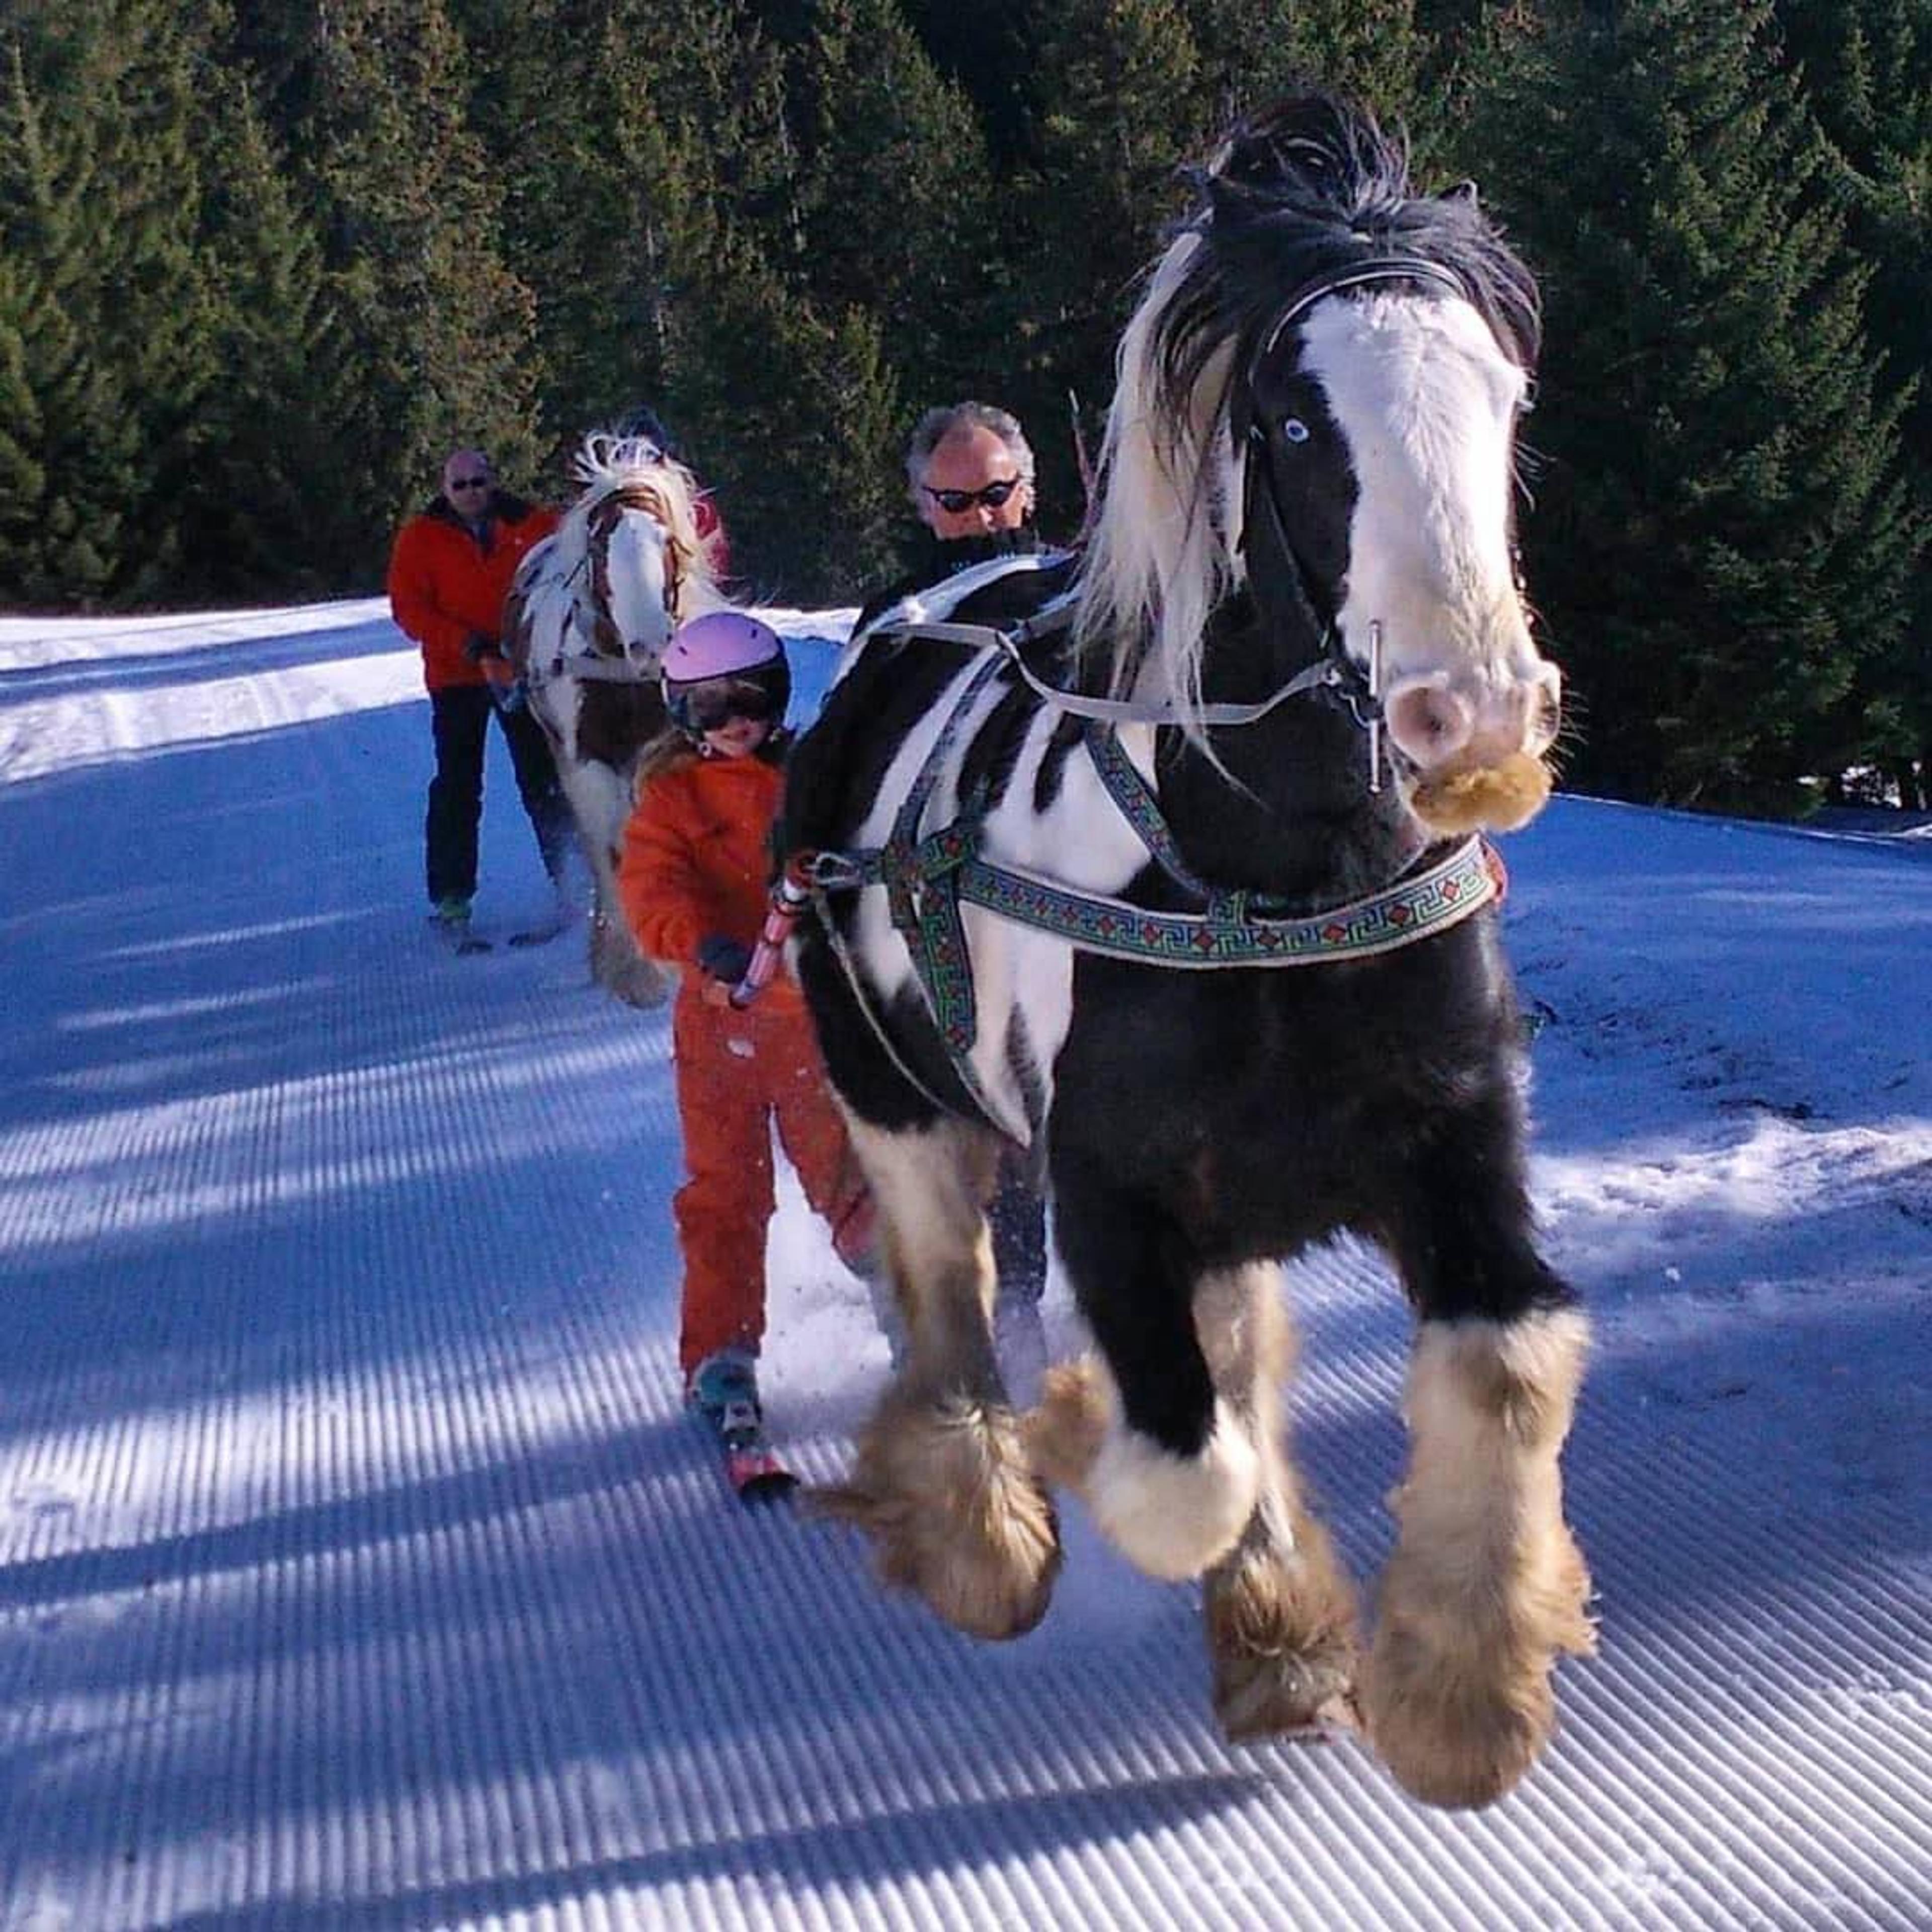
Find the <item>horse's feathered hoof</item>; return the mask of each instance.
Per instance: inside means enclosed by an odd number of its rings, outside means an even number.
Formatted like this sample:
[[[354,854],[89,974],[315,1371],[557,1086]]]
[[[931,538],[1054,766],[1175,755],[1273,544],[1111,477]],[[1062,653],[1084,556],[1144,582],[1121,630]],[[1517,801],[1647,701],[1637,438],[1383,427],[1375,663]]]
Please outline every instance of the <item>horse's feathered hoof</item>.
[[[860,1435],[854,1469],[847,1484],[814,1490],[808,1500],[816,1511],[860,1528],[872,1540],[880,1581],[918,1594],[942,1620],[968,1634],[994,1640],[1019,1636],[1037,1625],[1048,1607],[1061,1560],[1055,1511],[1030,1470],[1016,1419],[1010,1411],[960,1396],[938,1402],[910,1396],[890,1391]]]
[[[1283,1736],[1309,1738],[1354,1728],[1358,1720],[1353,1688],[1358,1654],[1353,1592],[1337,1564],[1325,1532],[1298,1512],[1294,1550],[1286,1555],[1272,1548],[1240,1549],[1208,1574],[1202,1610],[1213,1670],[1214,1711],[1224,1735],[1233,1743]]]
[[[1536,1760],[1556,1727],[1551,1674],[1558,1654],[1592,1654],[1596,1636],[1586,1608],[1590,1586],[1582,1558],[1566,1528],[1558,1527],[1538,1581],[1520,1580],[1492,1629],[1478,1634],[1448,1624],[1455,1614],[1445,1594],[1407,1570],[1399,1548],[1384,1580],[1378,1624],[1365,1676],[1362,1703],[1370,1742],[1402,1788],[1421,1802],[1454,1809],[1483,1807],[1508,1792]]]

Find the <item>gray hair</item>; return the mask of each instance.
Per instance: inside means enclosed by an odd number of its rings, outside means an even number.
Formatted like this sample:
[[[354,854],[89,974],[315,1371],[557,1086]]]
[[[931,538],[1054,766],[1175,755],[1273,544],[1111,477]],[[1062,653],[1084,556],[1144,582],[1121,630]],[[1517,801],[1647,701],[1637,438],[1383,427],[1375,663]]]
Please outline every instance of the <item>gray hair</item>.
[[[927,465],[937,448],[950,437],[975,429],[987,429],[999,437],[1016,466],[1021,479],[1030,490],[1035,482],[1036,464],[1034,452],[1017,418],[1005,410],[975,400],[928,410],[916,424],[908,447],[905,460],[910,496],[917,503]]]

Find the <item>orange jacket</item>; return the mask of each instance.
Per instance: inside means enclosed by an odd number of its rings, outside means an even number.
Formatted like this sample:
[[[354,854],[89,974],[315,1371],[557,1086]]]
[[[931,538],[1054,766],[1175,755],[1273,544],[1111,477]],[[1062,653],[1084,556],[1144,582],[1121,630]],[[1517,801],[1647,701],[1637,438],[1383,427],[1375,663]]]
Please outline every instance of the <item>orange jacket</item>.
[[[772,866],[767,842],[782,789],[782,771],[760,756],[692,758],[647,779],[627,825],[618,878],[620,897],[631,929],[646,956],[688,968],[680,997],[693,996],[702,982],[695,965],[698,946],[706,937],[721,934],[752,946],[758,939],[767,908]],[[760,1006],[803,1008],[796,982],[782,973],[758,996]]]
[[[472,634],[500,639],[504,601],[518,566],[527,551],[557,526],[558,514],[499,491],[492,496],[490,518],[484,538],[479,541],[441,495],[404,525],[394,542],[387,585],[395,622],[422,648],[425,686],[432,692],[452,686],[483,685],[488,680],[483,669],[464,652]]]

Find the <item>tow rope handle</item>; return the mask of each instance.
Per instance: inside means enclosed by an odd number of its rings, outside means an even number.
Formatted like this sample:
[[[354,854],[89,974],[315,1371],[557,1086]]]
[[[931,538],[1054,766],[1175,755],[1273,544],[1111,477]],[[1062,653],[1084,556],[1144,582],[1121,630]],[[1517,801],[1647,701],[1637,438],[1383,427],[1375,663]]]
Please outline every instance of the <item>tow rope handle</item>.
[[[794,854],[772,888],[764,922],[742,977],[731,990],[728,1000],[733,1008],[742,1010],[748,1006],[778,973],[785,944],[811,898],[810,855]]]

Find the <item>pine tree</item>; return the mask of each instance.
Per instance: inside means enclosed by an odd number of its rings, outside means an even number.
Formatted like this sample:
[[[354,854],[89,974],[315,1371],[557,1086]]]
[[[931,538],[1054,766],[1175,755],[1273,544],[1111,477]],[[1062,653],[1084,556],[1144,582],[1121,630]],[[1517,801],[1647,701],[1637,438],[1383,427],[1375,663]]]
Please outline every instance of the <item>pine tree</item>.
[[[217,598],[322,594],[355,582],[366,570],[365,536],[338,434],[346,380],[344,345],[329,302],[319,244],[301,218],[249,83],[238,66],[213,77],[203,101],[209,140],[201,220],[205,248],[220,298],[215,340],[224,379],[202,406],[205,450],[184,506],[184,544],[190,564],[182,594]]]
[[[1714,805],[1789,806],[1808,767],[1807,734],[1845,697],[1858,659],[1898,636],[1910,545],[1897,476],[1896,411],[1875,398],[1874,361],[1860,328],[1862,283],[1822,189],[1821,143],[1771,44],[1763,0],[1718,9],[1690,0],[1625,0],[1542,9],[1531,37],[1498,46],[1484,62],[1477,98],[1490,182],[1544,283],[1546,348],[1532,439],[1544,458],[1525,534],[1530,578],[1582,724],[1574,780],[1624,796]]]
[[[1426,48],[1414,24],[1414,0],[1188,0],[1186,10],[1199,54],[1202,91],[1209,118],[1202,132],[1210,136],[1298,85],[1310,81],[1353,98],[1390,124],[1411,118],[1418,108],[1418,79]]]
[[[322,237],[330,299],[342,318],[350,379],[340,426],[347,489],[360,524],[363,580],[377,580],[393,524],[431,488],[439,462],[452,445],[471,441],[486,447],[513,484],[530,477],[541,451],[536,400],[542,380],[530,291],[505,266],[501,244],[502,188],[466,118],[470,78],[465,50],[440,0],[334,0],[314,18],[309,42],[290,64],[284,95],[304,105],[290,136],[305,201]]]
[[[96,170],[83,98],[40,82],[51,45],[24,14],[0,52],[0,439],[7,490],[0,498],[0,602],[39,607],[91,606],[110,599],[140,568],[127,527],[130,478],[140,475],[139,435],[118,370],[102,356],[94,324],[104,248],[100,214],[111,197]]]
[[[1006,182],[1014,166],[1037,166],[1040,157],[1034,144],[1031,99],[1037,30],[1052,0],[1016,0],[1000,7],[964,7],[952,0],[902,0],[901,11],[938,72],[960,88],[970,103],[993,162],[994,187]]]
[[[1904,806],[1932,808],[1932,556],[1923,547],[1932,526],[1932,0],[1852,0],[1834,8],[1780,6],[1788,42],[1802,65],[1807,97],[1833,146],[1838,182],[1850,213],[1851,238],[1874,271],[1868,326],[1886,359],[1882,376],[1888,393],[1904,400],[1904,462],[1920,550],[1912,582],[1911,618],[1895,646],[1862,662],[1858,682],[1834,722],[1837,745],[1820,752],[1826,770],[1856,762],[1864,750],[1882,760]]]
[[[474,127],[503,190],[503,243],[506,266],[532,293],[536,339],[544,347],[543,419],[555,476],[583,434],[659,390],[662,371],[644,288],[646,210],[656,184],[639,174],[625,142],[627,96],[634,90],[677,85],[656,58],[686,27],[684,16],[617,0],[537,0],[512,10],[472,2],[460,10],[478,74],[471,108]]]
[[[523,157],[513,232],[544,306],[545,340],[555,343],[551,414],[564,442],[644,401],[655,407],[679,437],[680,452],[714,492],[726,518],[742,585],[764,594],[848,596],[877,562],[882,532],[898,507],[885,498],[898,410],[883,326],[857,273],[845,274],[808,231],[815,190],[788,108],[782,48],[724,0],[694,0],[674,16],[637,0],[609,7],[596,32],[578,8],[584,61],[572,71],[572,115],[552,117]],[[808,67],[815,44],[800,18],[788,57]]]
[[[825,0],[814,10],[812,34],[794,62],[788,98],[800,153],[796,272],[824,314],[859,310],[877,319],[894,370],[910,394],[950,400],[974,365],[974,349],[993,328],[992,236],[999,202],[985,142],[964,95],[942,80],[903,20],[896,0]]]
[[[754,238],[721,227],[708,262],[682,284],[667,316],[668,392],[704,432],[697,466],[716,490],[731,532],[734,565],[758,593],[784,601],[850,598],[886,566],[889,530],[904,507],[892,491],[889,464],[902,430],[896,388],[885,362],[877,322],[856,309],[830,321],[769,265]]]
[[[113,250],[98,290],[94,326],[137,415],[142,448],[136,517],[142,537],[142,568],[122,586],[127,598],[176,597],[186,592],[184,512],[197,492],[201,464],[209,444],[206,407],[227,375],[218,350],[220,298],[200,236],[206,116],[202,92],[224,11],[218,0],[188,10],[164,0],[96,0],[104,32],[92,50],[86,88],[97,108],[93,120],[100,166],[115,195]]]
[[[1069,446],[1047,428],[1064,420],[1070,390],[1091,411],[1102,410],[1112,391],[1115,346],[1131,309],[1138,278],[1185,200],[1180,167],[1198,155],[1198,130],[1204,122],[1192,37],[1174,0],[1070,0],[1040,16],[1031,94],[1038,172],[1022,181],[1008,241],[1022,268],[1014,280],[1010,318],[1000,341],[1002,362],[1012,370],[1003,400],[1026,422],[1041,464],[1042,500],[1049,508],[1080,500]]]

